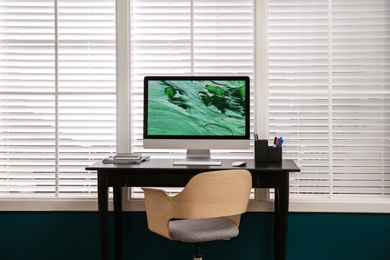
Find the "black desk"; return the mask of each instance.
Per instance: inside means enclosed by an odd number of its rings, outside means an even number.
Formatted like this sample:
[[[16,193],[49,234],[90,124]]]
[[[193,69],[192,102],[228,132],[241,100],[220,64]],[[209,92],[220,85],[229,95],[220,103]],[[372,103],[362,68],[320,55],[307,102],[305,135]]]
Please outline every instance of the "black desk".
[[[109,199],[108,194],[108,188],[113,186],[116,248],[115,257],[117,260],[122,259],[123,238],[122,233],[122,187],[140,187],[144,186],[153,187],[184,187],[191,178],[196,174],[206,171],[214,170],[231,169],[233,160],[222,160],[222,166],[173,166],[173,160],[161,159],[152,159],[140,164],[105,164],[98,162],[86,168],[87,171],[96,170],[98,175],[98,201],[102,258],[104,260],[110,259],[108,203]],[[275,188],[274,217],[274,254],[276,260],[286,259],[288,213],[289,197],[289,172],[299,172],[300,170],[293,160],[284,160],[280,163],[256,163],[252,160],[247,160],[247,165],[243,168],[251,171],[254,188]]]

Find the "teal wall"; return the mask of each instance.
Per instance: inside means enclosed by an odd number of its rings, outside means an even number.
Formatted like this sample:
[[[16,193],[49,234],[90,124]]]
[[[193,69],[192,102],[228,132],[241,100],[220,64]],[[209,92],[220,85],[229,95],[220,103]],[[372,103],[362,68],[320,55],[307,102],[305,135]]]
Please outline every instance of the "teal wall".
[[[0,260],[95,260],[100,259],[100,249],[98,223],[98,216],[96,212],[0,212]],[[290,213],[287,256],[287,260],[351,260],[390,260],[390,214],[327,214],[305,213]],[[262,260],[272,259],[273,231],[273,213],[245,213],[242,219],[239,236],[229,241],[210,242],[203,245],[202,251],[204,259],[245,260],[257,259]],[[147,229],[145,212],[126,212],[124,218],[124,259],[145,260],[165,259],[178,260],[192,259],[193,245],[171,241],[156,235]]]

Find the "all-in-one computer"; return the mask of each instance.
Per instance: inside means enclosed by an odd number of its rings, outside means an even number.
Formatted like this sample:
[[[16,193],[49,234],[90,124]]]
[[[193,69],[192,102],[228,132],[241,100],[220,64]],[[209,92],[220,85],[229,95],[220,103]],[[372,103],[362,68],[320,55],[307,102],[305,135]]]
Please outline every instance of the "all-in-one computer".
[[[250,77],[241,76],[145,76],[144,81],[144,129],[143,144],[144,148],[171,149],[187,149],[187,159],[197,159],[201,158],[210,160],[210,149],[248,149],[250,142],[250,122],[249,118],[250,96]]]

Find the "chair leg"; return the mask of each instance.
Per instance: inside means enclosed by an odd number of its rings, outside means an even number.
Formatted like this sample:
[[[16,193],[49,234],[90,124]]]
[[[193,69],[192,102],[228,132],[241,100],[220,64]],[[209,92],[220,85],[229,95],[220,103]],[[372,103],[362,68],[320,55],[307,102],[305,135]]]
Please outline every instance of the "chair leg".
[[[200,247],[201,243],[195,243],[195,254],[193,260],[202,260],[202,256],[200,252]]]

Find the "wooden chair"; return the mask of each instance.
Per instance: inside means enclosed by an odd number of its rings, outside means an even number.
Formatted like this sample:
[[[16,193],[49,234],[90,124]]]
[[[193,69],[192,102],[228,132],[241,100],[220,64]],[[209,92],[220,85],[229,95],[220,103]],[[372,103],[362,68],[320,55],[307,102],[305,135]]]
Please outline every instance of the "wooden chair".
[[[194,260],[201,260],[200,245],[202,242],[219,240],[226,240],[237,236],[239,232],[238,229],[242,212],[246,212],[252,185],[252,180],[250,172],[246,170],[221,170],[201,173],[194,176],[180,193],[174,196],[168,195],[165,190],[152,188],[143,188],[145,196],[145,203],[147,216],[148,226],[151,231],[169,239],[195,244],[195,251]]]

